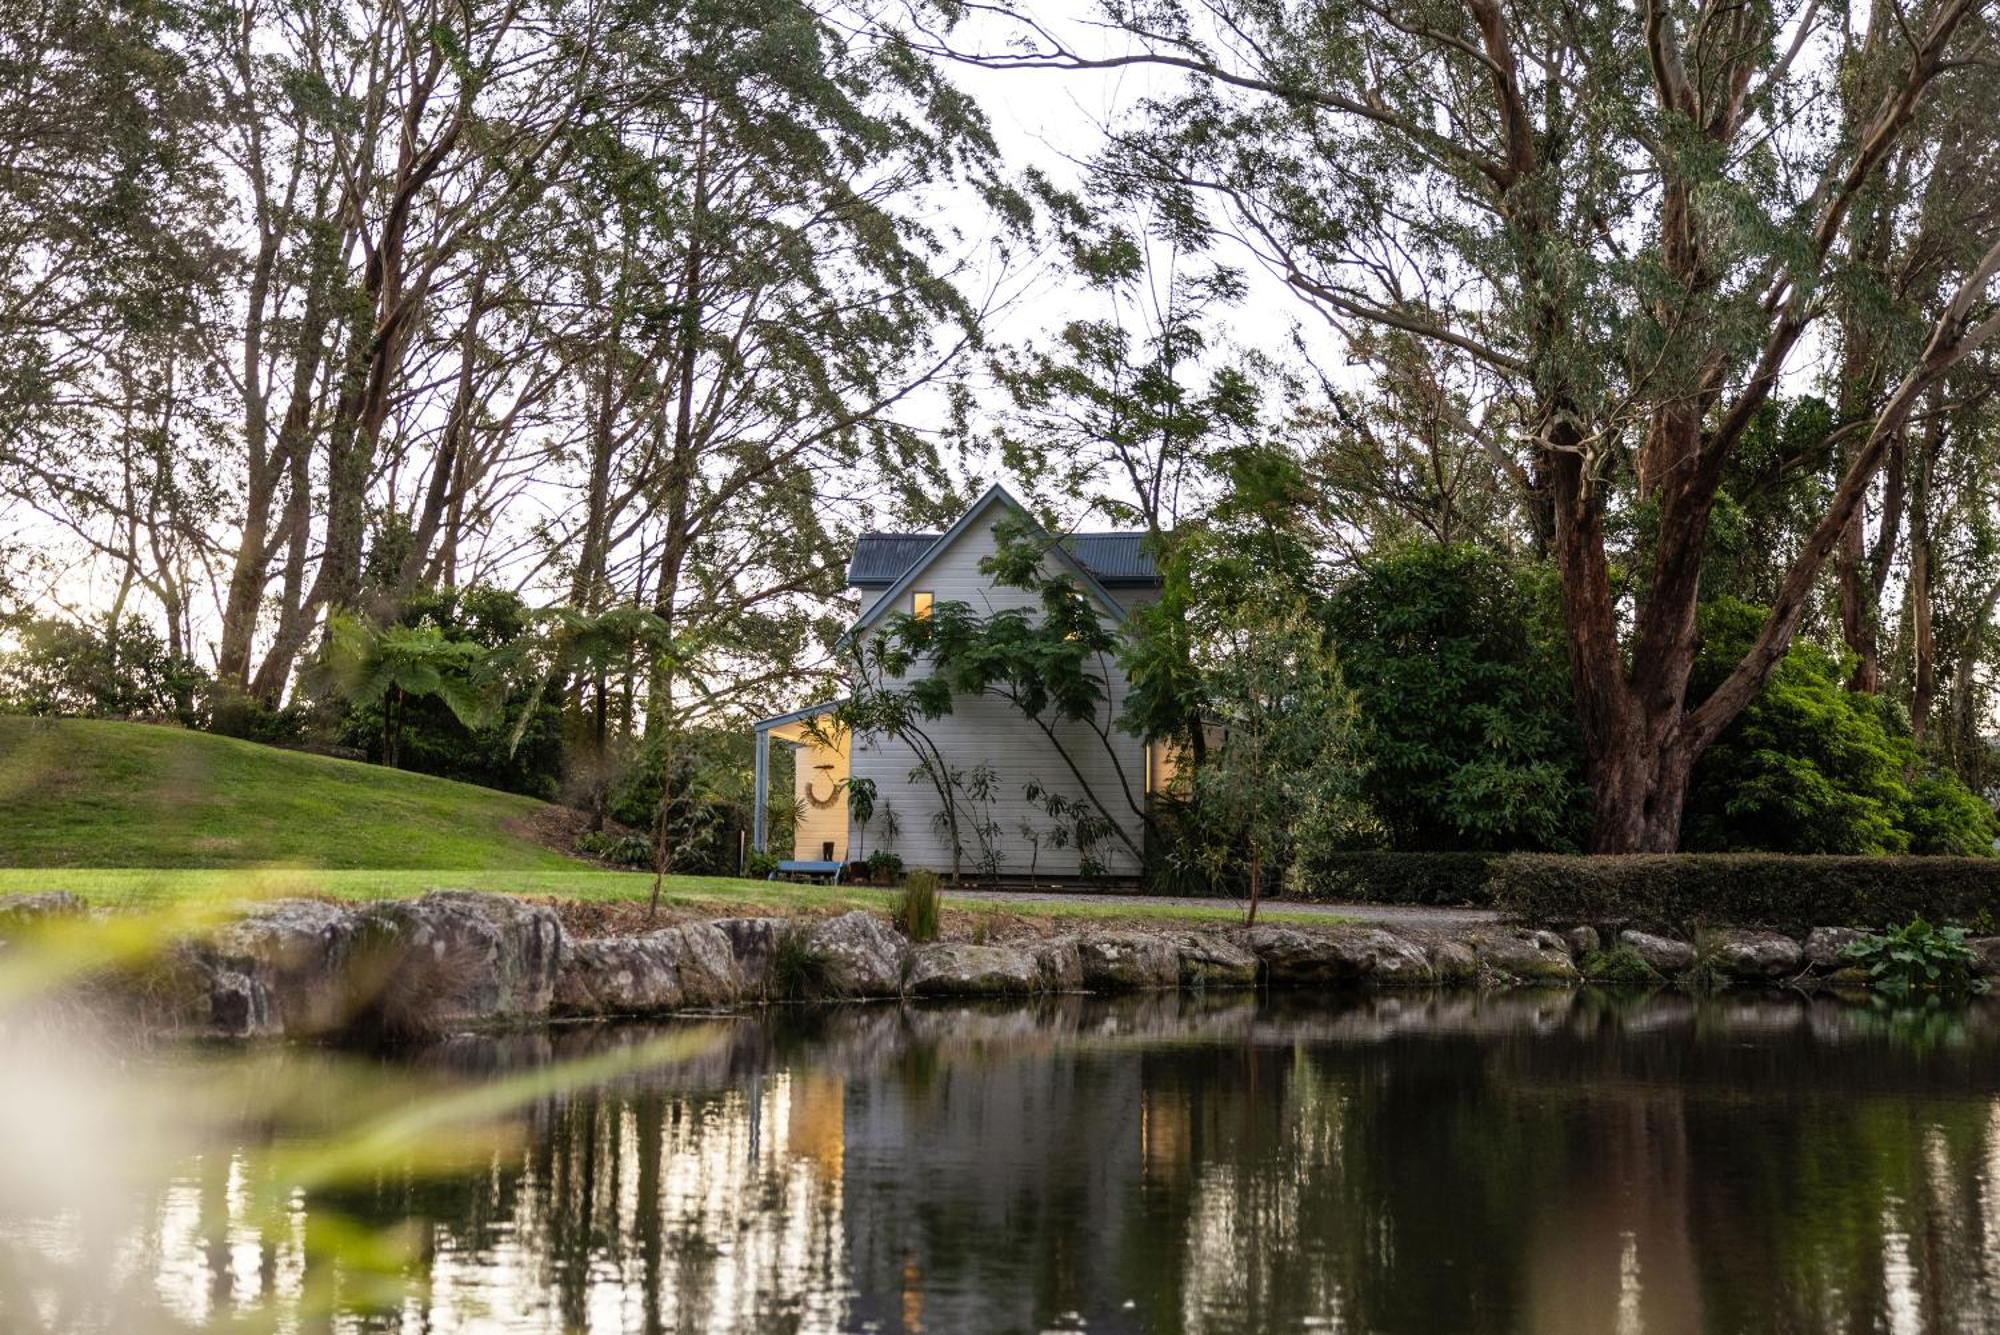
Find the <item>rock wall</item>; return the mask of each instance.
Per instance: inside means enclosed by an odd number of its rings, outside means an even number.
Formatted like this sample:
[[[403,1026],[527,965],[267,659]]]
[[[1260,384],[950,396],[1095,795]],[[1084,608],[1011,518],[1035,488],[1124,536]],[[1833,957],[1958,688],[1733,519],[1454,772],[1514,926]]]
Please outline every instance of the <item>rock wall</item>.
[[[1825,926],[1800,939],[1770,931],[1716,930],[1688,940],[1583,925],[1564,933],[1479,923],[1459,929],[1394,932],[1376,926],[1287,924],[1199,931],[1100,927],[1081,921],[1070,934],[978,943],[947,941],[911,945],[876,915],[858,911],[820,920],[736,919],[676,925],[634,936],[570,939],[553,909],[506,896],[441,891],[413,899],[351,905],[311,899],[252,904],[219,929],[173,944],[146,963],[101,971],[73,989],[75,996],[152,1031],[232,1036],[423,1038],[486,1027],[725,1009],[781,998],[860,1000],[904,997],[987,997],[1268,987],[1323,991],[1571,985],[1596,977],[1623,983],[1732,983],[1820,988],[1861,983],[1842,953],[1859,931]],[[0,904],[0,950],[18,949],[42,930],[79,930],[84,908],[68,895],[20,896]],[[2000,936],[1971,941],[1981,975],[2000,976]]]

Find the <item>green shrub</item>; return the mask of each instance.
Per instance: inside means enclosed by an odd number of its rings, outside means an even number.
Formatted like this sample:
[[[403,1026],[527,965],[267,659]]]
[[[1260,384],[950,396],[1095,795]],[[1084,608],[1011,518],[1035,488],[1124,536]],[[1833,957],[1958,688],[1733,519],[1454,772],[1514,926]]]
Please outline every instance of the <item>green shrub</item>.
[[[620,866],[651,868],[654,864],[654,851],[646,837],[634,834],[617,835],[599,832],[586,832],[576,837],[575,848],[578,853]]]
[[[1801,932],[1814,926],[1909,920],[1914,917],[1972,925],[1991,922],[2000,909],[2000,862],[1989,858],[1792,856],[1772,854],[1684,854],[1580,857],[1520,854],[1494,860],[1487,869],[1486,888],[1490,905],[1534,923],[1619,922],[1683,933],[1702,926],[1733,925]]]
[[[752,850],[748,855],[744,874],[751,879],[766,879],[775,872],[781,860],[777,855],[765,850]]]
[[[1646,985],[1661,981],[1661,975],[1646,962],[1644,958],[1629,946],[1620,946],[1608,951],[1594,951],[1586,955],[1580,963],[1580,971],[1585,978],[1592,981],[1617,985]]]
[[[1398,851],[1564,849],[1577,848],[1587,825],[1589,806],[1564,644],[1548,591],[1538,586],[1537,573],[1475,546],[1420,543],[1370,559],[1334,596],[1327,611],[1345,679],[1357,700],[1360,793]]]
[[[875,883],[887,885],[896,883],[903,875],[903,859],[896,853],[883,850],[877,850],[866,857],[866,864],[870,877]]]
[[[1948,771],[1930,771],[1899,707],[1885,697],[1846,689],[1850,665],[1818,645],[1799,641],[1776,666],[1761,692],[1702,757],[1694,772],[1684,820],[1683,847],[1696,851],[1758,850],[1803,854],[1883,855],[1905,853],[1975,856],[1990,854],[1996,829],[1991,808]],[[1714,688],[1747,652],[1765,621],[1765,609],[1723,596],[1701,611],[1702,653],[1694,671],[1692,699]]]
[[[774,941],[770,969],[770,985],[772,996],[782,1000],[810,1000],[830,995],[831,963],[829,956],[812,938],[809,927],[794,923],[781,931]]]
[[[937,939],[941,902],[940,883],[937,873],[924,869],[909,871],[892,911],[895,926],[912,942],[928,942]]]
[[[1965,930],[1957,927],[1935,927],[1919,915],[1900,928],[1886,928],[1849,944],[1842,953],[1847,960],[1867,970],[1871,987],[1894,996],[1905,996],[1915,991],[1962,994],[1986,986],[1973,975],[1974,954],[1967,944]]]
[[[1302,856],[1291,876],[1287,894],[1307,901],[1460,906],[1482,906],[1489,903],[1488,868],[1498,855],[1479,853],[1402,853],[1380,852],[1327,853],[1315,852]]]

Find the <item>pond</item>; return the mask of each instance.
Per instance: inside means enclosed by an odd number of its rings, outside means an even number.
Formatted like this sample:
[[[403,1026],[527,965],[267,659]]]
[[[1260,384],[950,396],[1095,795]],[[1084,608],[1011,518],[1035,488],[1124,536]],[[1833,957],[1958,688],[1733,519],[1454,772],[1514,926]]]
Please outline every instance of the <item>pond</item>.
[[[1017,1008],[856,1006],[640,1027],[588,1027],[455,1041],[368,1062],[299,1049],[153,1054],[135,1065],[198,1112],[195,1142],[157,1137],[171,1167],[149,1186],[92,1164],[58,1207],[0,1193],[0,1328],[207,1328],[235,1315],[280,1328],[380,1331],[1096,1331],[1641,1332],[1970,1331],[2000,1329],[2000,1010],[1990,1005],[1904,1013],[1794,996],[1640,997],[1588,992],[1374,997],[1343,1003],[1245,995],[1062,998]],[[291,1189],[276,1215],[254,1209],[258,1176],[357,1121],[518,1082],[580,1056],[608,1064],[597,1083],[531,1090],[436,1162],[391,1136],[363,1168]],[[618,1053],[647,1053],[644,1070],[621,1068]],[[401,1242],[386,1268],[369,1250]]]

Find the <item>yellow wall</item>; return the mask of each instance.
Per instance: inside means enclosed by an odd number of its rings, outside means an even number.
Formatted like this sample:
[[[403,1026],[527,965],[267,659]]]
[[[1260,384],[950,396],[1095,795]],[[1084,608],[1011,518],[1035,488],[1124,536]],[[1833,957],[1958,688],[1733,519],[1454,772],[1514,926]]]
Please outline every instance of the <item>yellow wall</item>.
[[[798,746],[795,770],[796,823],[793,858],[815,861],[823,857],[825,842],[833,842],[833,860],[846,860],[848,845],[848,816],[846,782],[850,772],[844,734],[834,739],[839,744],[830,748],[807,736]]]

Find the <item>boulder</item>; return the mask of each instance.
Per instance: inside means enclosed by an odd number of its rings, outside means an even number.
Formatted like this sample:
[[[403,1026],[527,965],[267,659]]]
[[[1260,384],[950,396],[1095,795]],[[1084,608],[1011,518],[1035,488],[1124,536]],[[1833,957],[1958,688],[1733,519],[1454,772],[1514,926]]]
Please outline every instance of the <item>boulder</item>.
[[[348,974],[356,982],[361,1002],[356,1018],[362,1028],[399,1036],[429,1035],[453,1027],[546,1016],[552,1001],[564,939],[554,910],[506,896],[445,890],[416,899],[379,901],[362,909]]]
[[[1476,978],[1479,971],[1478,959],[1471,946],[1459,940],[1443,940],[1434,945],[1429,953],[1430,963],[1435,979],[1442,983],[1466,982]]]
[[[1259,959],[1250,951],[1222,937],[1206,934],[1190,934],[1177,943],[1179,963],[1178,978],[1183,987],[1246,987],[1256,985],[1259,969]]]
[[[1092,991],[1126,991],[1177,987],[1181,979],[1179,953],[1173,942],[1158,936],[1133,932],[1091,934],[1076,941],[1083,986]]]
[[[918,947],[913,954],[908,990],[917,995],[942,996],[981,996],[1020,995],[1035,991],[1041,980],[1036,958],[1026,951],[1003,947],[948,943],[932,943]]]
[[[1734,980],[1751,982],[1772,981],[1791,977],[1801,972],[1803,953],[1798,942],[1784,934],[1734,929],[1718,929],[1708,934],[1704,941],[1705,953],[1721,973]]]
[[[723,934],[729,945],[744,986],[759,993],[765,989],[778,937],[792,926],[789,920],[765,917],[720,919],[707,924]]]
[[[0,895],[0,942],[33,930],[52,920],[80,918],[87,912],[83,899],[67,892],[55,891]]]
[[[1966,943],[1973,955],[1971,970],[1976,977],[1988,978],[2000,976],[2000,935],[1968,938]]]
[[[1580,977],[1567,942],[1549,931],[1483,933],[1471,939],[1472,948],[1482,967],[1493,973],[1523,982],[1570,982]]]
[[[294,1037],[323,1035],[344,1027],[361,1004],[355,979],[350,977],[351,957],[362,932],[362,916],[352,907],[320,900],[292,899],[256,903],[204,944],[202,952],[216,971],[239,974],[261,992],[261,998],[241,1007],[233,995],[228,1002],[233,1016],[239,1008],[254,1014],[261,1008],[270,1030]]]
[[[1579,959],[1587,955],[1597,953],[1601,947],[1600,935],[1595,928],[1588,925],[1578,925],[1564,934],[1564,939],[1573,958]]]
[[[639,937],[607,938],[570,942],[564,951],[551,1007],[554,1014],[575,1016],[642,1015],[729,1004],[740,998],[740,978],[728,938],[711,924],[697,923],[665,929]]]
[[[818,924],[810,930],[809,941],[825,958],[825,984],[830,994],[857,998],[897,996],[902,992],[908,948],[907,943],[873,914],[855,910]]]
[[[1859,929],[1834,927],[1816,927],[1809,932],[1803,945],[1803,959],[1817,973],[1832,973],[1848,966],[1845,951],[1848,946],[1862,939],[1869,934]]]
[[[1633,930],[1621,931],[1617,939],[1618,946],[1632,951],[1650,967],[1663,975],[1676,975],[1693,967],[1697,959],[1697,952],[1691,944],[1675,939]]]
[[[1038,984],[1041,990],[1053,992],[1077,992],[1083,989],[1083,971],[1076,938],[1064,936],[1046,939],[1034,947],[1032,952],[1038,970]]]
[[[1366,981],[1382,985],[1425,983],[1432,980],[1431,964],[1419,946],[1381,929],[1342,930],[1328,933],[1308,932],[1293,928],[1268,926],[1251,928],[1243,934],[1243,943],[1262,963],[1267,981],[1280,986],[1345,986]]]

